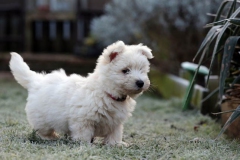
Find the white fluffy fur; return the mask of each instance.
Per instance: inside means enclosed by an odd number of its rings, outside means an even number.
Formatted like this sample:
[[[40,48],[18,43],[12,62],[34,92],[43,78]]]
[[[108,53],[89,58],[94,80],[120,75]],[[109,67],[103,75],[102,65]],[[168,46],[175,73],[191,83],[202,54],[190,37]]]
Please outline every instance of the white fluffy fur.
[[[57,133],[62,133],[70,135],[75,140],[81,140],[89,142],[95,137],[104,137],[104,143],[111,145],[120,144],[127,145],[122,141],[123,125],[124,121],[130,116],[136,103],[134,99],[136,97],[144,91],[148,89],[150,82],[147,75],[149,71],[149,64],[148,59],[153,58],[151,51],[148,47],[140,45],[125,45],[122,41],[118,41],[105,49],[103,53],[99,58],[94,72],[85,77],[75,74],[67,76],[62,68],[49,74],[38,73],[31,71],[20,55],[13,52],[11,53],[10,68],[15,78],[22,86],[28,90],[28,96],[25,110],[26,110],[28,120],[31,125],[43,139],[57,139]],[[120,98],[127,96],[126,101],[117,101],[109,96]],[[143,81],[144,85],[141,89],[136,84],[137,79]],[[124,74],[122,70],[129,69],[129,72]],[[111,57],[115,52],[116,56]]]

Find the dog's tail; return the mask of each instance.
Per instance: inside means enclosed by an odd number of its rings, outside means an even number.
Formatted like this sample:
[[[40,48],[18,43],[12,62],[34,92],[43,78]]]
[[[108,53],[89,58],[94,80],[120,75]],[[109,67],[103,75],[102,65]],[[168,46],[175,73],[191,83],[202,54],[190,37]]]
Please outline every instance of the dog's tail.
[[[29,66],[24,62],[22,57],[18,54],[15,52],[11,52],[11,58],[10,63],[9,65],[13,75],[14,75],[14,77],[17,81],[20,84],[25,88],[27,89],[29,85],[30,81],[32,78],[32,77],[36,75],[36,72],[30,70]]]

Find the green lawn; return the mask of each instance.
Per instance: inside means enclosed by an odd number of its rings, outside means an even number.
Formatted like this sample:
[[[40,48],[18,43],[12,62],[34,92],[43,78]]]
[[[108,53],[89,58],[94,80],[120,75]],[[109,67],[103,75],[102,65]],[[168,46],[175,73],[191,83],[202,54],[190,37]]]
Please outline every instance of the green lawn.
[[[125,125],[124,136],[124,141],[130,143],[130,147],[108,147],[101,144],[99,139],[91,146],[69,140],[63,136],[60,140],[54,141],[44,141],[40,139],[35,135],[27,121],[24,107],[26,102],[27,92],[13,80],[0,80],[0,159],[22,159],[26,160],[49,159],[100,159],[163,159],[214,159],[240,159],[240,146],[238,141],[227,139],[225,135],[218,141],[212,141],[220,131],[220,124],[216,123],[208,117],[203,116],[196,110],[181,112],[180,108],[181,104],[179,100],[175,99],[168,101],[154,98],[144,95],[138,99],[138,104],[132,116]],[[191,141],[196,138],[200,140],[196,142]]]

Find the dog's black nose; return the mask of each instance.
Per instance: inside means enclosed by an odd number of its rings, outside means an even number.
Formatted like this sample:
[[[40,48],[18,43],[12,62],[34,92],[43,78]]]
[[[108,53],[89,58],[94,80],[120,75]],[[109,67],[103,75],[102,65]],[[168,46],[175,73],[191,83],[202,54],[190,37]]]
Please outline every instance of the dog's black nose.
[[[144,84],[145,83],[141,80],[137,80],[136,83],[136,85],[140,88],[142,88]]]

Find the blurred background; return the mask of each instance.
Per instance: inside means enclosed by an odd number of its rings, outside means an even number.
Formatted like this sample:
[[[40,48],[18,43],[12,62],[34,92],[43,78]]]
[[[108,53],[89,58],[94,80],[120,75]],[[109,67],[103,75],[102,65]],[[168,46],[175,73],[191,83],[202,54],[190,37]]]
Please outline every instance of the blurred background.
[[[212,20],[221,1],[219,0],[206,0],[198,1],[186,0],[182,1],[176,0],[80,0],[0,0],[0,71],[5,72],[9,71],[8,65],[10,56],[8,52],[12,51],[19,52],[30,66],[32,70],[39,71],[43,70],[49,72],[54,69],[63,68],[69,73],[73,73],[86,74],[93,71],[95,64],[97,58],[105,47],[119,40],[123,41],[127,44],[134,44],[143,43],[151,48],[155,57],[151,62],[156,70],[162,73],[170,73],[178,76],[181,62],[186,61],[191,61],[197,50],[207,31],[203,26]]]
[[[182,1],[176,0],[81,0],[0,0],[0,71],[8,70],[9,51],[20,52],[35,70],[51,70],[57,68],[65,68],[69,72],[75,72],[79,73],[92,71],[95,61],[98,56],[106,46],[118,40],[122,40],[128,44],[132,44],[143,43],[152,48],[155,58],[152,62],[159,71],[177,74],[179,70],[180,63],[184,61],[191,61],[197,50],[207,30],[203,29],[204,24],[212,20],[213,14],[219,5],[220,0],[206,0],[198,1],[186,0]]]
[[[95,60],[84,59],[87,58],[96,58],[101,52],[93,46],[85,47],[85,40],[90,34],[90,24],[92,19],[103,14],[104,6],[109,1],[105,0],[97,1],[99,0],[21,0],[0,0],[0,71],[8,71],[9,52],[12,51],[19,52],[30,65],[32,69],[38,71],[45,70],[49,71],[58,68],[66,68],[67,72],[72,73],[72,72],[85,73],[93,70]],[[77,57],[84,57],[81,59]]]

